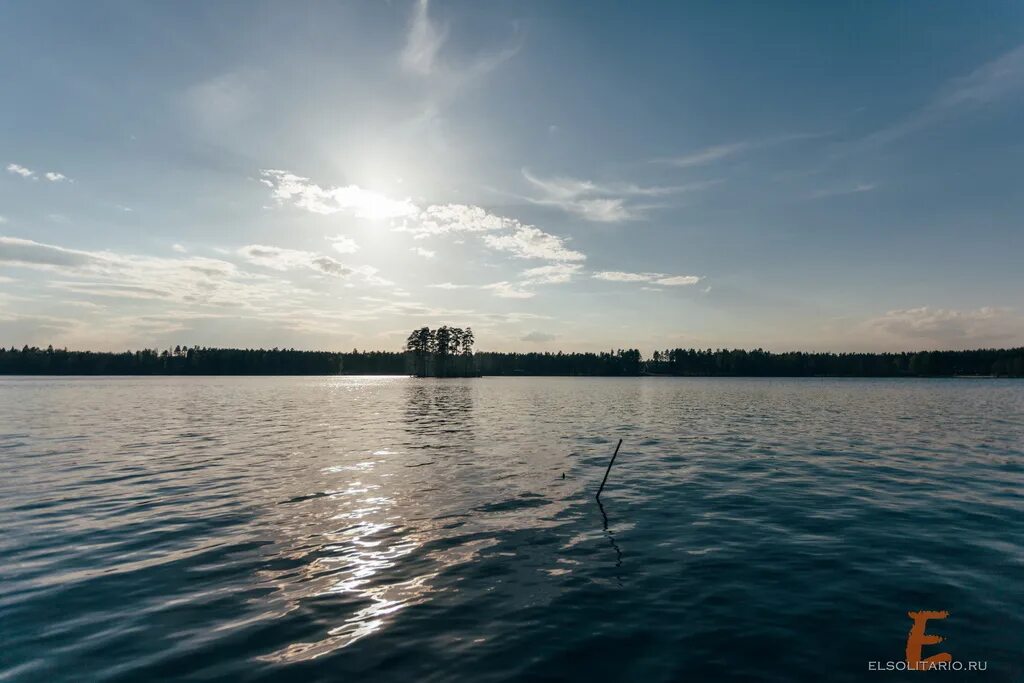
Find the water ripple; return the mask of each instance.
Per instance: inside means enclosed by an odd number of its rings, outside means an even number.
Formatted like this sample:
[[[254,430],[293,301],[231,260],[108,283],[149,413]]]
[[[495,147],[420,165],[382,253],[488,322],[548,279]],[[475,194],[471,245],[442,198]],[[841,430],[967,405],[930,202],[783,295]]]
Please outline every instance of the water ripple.
[[[1024,382],[971,380],[492,379],[437,381],[400,378],[336,377],[328,378],[0,378],[0,529],[1,680],[343,680],[352,676],[380,680],[862,680],[869,660],[901,660],[911,609],[948,609],[953,616],[939,627],[958,660],[988,660],[987,680],[1018,680],[1024,634]],[[626,440],[600,504],[592,497],[619,437]]]

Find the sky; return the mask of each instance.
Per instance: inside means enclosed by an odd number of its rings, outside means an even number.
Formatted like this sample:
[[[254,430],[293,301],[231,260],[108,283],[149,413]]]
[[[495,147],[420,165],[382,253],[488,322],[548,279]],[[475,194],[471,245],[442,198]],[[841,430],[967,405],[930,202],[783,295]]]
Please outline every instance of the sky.
[[[440,2],[96,2],[8,2],[0,11],[0,344],[103,350],[181,345],[399,350],[410,330],[426,325],[472,326],[482,350],[587,350],[678,347],[858,351],[1024,346],[1024,4],[1016,2]]]

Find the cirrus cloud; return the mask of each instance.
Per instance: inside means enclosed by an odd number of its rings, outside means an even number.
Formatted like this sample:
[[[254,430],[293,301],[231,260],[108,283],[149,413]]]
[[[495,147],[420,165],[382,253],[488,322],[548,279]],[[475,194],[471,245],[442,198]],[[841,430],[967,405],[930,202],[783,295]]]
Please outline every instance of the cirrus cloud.
[[[637,273],[618,271],[601,271],[593,273],[592,278],[614,282],[641,282],[667,286],[686,286],[696,284],[701,281],[702,276],[686,275],[679,275],[673,276],[660,273]]]

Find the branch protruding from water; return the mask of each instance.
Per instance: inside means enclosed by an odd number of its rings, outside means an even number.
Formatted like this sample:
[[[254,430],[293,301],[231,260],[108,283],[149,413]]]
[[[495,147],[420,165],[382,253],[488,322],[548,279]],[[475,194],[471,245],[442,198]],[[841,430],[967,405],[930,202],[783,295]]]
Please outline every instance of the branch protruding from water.
[[[619,440],[612,458],[609,464],[596,496],[598,500],[604,488],[613,465],[622,444],[622,439],[620,438]]]

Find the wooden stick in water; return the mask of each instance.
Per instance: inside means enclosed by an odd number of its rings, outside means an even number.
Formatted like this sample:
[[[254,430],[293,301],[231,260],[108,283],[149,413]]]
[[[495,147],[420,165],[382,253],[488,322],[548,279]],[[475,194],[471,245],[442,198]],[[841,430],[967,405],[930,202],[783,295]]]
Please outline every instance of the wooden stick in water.
[[[614,463],[622,443],[622,439],[620,439],[610,462],[607,469],[596,496],[598,498],[602,492],[609,475],[611,468]]]

